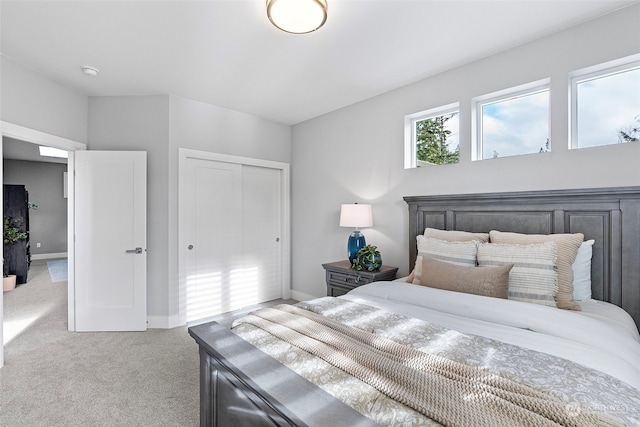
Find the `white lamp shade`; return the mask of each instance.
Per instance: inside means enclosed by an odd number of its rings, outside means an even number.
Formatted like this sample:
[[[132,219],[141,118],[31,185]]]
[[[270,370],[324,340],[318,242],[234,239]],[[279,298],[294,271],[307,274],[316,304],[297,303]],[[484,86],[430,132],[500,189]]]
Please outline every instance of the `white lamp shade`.
[[[342,204],[341,207],[340,222],[340,226],[345,227],[370,227],[373,225],[372,220],[372,209],[370,204]]]
[[[324,24],[327,18],[327,4],[326,0],[266,0],[267,14],[270,21],[278,28],[286,32],[298,34],[308,33],[316,30]]]

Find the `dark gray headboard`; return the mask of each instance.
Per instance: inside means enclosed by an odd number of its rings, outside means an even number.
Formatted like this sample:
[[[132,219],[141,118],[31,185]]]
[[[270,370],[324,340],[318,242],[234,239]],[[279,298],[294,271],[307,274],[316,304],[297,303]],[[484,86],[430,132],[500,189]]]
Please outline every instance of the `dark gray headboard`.
[[[592,266],[592,294],[595,299],[611,302],[621,307],[631,314],[640,329],[640,187],[620,187],[614,188],[539,191],[501,193],[404,197],[409,209],[410,270],[413,266],[417,253],[415,237],[429,227],[446,230],[458,230],[474,232],[485,232],[495,230],[535,234],[568,233],[583,233],[586,239],[594,239]]]

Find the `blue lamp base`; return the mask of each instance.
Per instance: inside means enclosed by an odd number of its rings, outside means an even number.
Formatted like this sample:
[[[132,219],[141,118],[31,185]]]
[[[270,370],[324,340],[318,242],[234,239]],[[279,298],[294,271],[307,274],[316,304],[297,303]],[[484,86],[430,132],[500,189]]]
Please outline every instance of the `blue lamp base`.
[[[354,260],[357,253],[360,249],[366,245],[365,236],[358,230],[354,230],[349,237],[347,247],[347,252],[349,261],[353,264],[353,260]]]

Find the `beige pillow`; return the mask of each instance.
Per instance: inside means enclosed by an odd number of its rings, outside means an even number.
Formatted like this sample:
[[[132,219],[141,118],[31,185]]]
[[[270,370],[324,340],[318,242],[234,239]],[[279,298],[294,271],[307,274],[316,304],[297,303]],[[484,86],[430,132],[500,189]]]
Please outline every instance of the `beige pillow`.
[[[480,242],[485,243],[489,241],[489,233],[475,233],[462,231],[452,230],[442,230],[431,228],[426,228],[424,232],[425,237],[433,238],[446,241],[471,241],[475,240]]]
[[[516,244],[509,244],[487,243],[479,245],[477,258],[480,266],[501,266],[512,265],[509,276],[508,299],[554,307],[557,307],[556,300],[558,285],[556,267],[557,245],[554,241],[535,244],[522,245]]]
[[[497,267],[485,267],[463,266],[453,264],[422,256],[418,256],[416,263],[414,284],[440,289],[498,298],[508,299],[509,273],[514,264]]]
[[[557,307],[563,309],[580,310],[579,304],[573,300],[573,274],[572,265],[575,260],[578,250],[584,239],[583,233],[567,234],[554,234],[546,235],[503,232],[492,230],[490,233],[490,243],[497,243],[526,244],[547,242],[552,241],[557,243],[557,260],[556,264],[558,276],[558,290],[556,296]]]
[[[419,234],[416,239],[417,243],[418,255],[424,256],[459,265],[466,265],[476,267],[477,241],[455,241],[451,242],[427,237]],[[413,283],[415,272],[416,271],[412,271],[406,282]]]

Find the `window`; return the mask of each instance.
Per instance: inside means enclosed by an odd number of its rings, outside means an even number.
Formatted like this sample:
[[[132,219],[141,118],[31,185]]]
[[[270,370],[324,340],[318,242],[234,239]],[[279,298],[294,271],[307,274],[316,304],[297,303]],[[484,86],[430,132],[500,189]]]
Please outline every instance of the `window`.
[[[581,148],[640,141],[640,62],[635,54],[636,62],[632,62],[628,59],[616,61],[573,73],[571,77],[571,143],[570,148]]]
[[[549,132],[549,79],[485,95],[474,99],[474,119],[476,130],[474,160],[538,153],[550,151]]]
[[[414,114],[405,117],[405,168],[410,168],[459,163],[459,104],[455,103]]]

